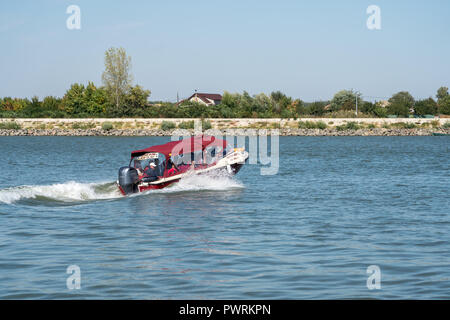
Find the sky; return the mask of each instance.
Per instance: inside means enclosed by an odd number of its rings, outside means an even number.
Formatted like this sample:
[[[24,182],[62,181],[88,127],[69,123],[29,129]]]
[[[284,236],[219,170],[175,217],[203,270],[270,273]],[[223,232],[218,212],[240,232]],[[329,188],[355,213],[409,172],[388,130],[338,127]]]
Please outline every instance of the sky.
[[[0,97],[62,96],[72,83],[87,84],[90,80],[100,87],[104,63],[104,52],[111,47],[123,47],[131,58],[134,83],[152,91],[150,100],[176,101],[178,92],[181,99],[197,91],[211,93],[234,92],[265,93],[280,90],[288,95],[305,101],[328,100],[338,91],[344,89],[358,90],[368,100],[386,99],[396,92],[407,90],[417,99],[434,97],[439,86],[450,86],[450,0],[421,1],[341,0],[296,1],[292,0],[163,1],[43,0],[17,0],[0,2]],[[370,4],[380,7],[381,30],[368,30],[366,23],[370,15],[365,11]],[[71,15],[65,12],[71,4],[80,7],[81,29],[67,29],[66,21]]]

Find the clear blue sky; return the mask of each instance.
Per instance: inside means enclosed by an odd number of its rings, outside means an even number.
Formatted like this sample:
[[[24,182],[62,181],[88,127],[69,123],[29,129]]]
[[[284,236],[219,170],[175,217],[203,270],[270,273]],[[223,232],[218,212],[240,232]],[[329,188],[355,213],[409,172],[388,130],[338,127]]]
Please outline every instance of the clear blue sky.
[[[151,100],[176,100],[177,90],[181,97],[189,96],[196,88],[203,92],[241,92],[246,89],[250,94],[280,90],[291,96],[308,101],[331,98],[337,90],[354,88],[371,97],[388,97],[399,90],[407,90],[418,99],[434,95],[440,85],[450,86],[450,0],[418,1],[397,0],[393,1],[370,0],[267,1],[262,0],[194,1],[66,1],[62,0],[20,1],[0,1],[0,96],[31,97],[35,94],[41,98],[47,95],[62,96],[72,83],[93,81],[97,85],[101,85],[104,53],[107,48],[123,46],[132,58],[134,82],[152,91]],[[68,30],[66,8],[73,3],[81,8],[81,30]],[[366,8],[373,3],[381,8],[381,30],[368,30]]]

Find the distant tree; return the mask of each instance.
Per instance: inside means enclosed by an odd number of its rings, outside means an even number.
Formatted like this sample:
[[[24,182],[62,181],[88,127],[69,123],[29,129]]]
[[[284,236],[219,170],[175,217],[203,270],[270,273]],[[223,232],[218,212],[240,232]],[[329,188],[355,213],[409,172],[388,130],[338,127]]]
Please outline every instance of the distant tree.
[[[437,107],[437,103],[430,96],[430,98],[422,100],[417,101],[414,106],[414,113],[417,115],[422,116],[427,114],[431,114],[432,115],[436,114],[438,109]]]
[[[225,108],[229,108],[231,110],[237,108],[237,96],[236,94],[232,94],[226,91],[225,91],[222,97],[221,105]]]
[[[130,72],[131,68],[131,58],[127,56],[124,48],[110,48],[105,53],[105,71],[103,72],[102,79],[112,103],[114,104],[116,109],[119,110],[125,96],[129,91],[132,80],[132,76]]]
[[[439,113],[447,115],[450,115],[450,95],[448,95],[446,96],[440,100],[439,105]]]
[[[122,109],[122,115],[131,116],[141,116],[144,114],[144,110],[148,103],[148,99],[151,93],[150,90],[144,90],[141,86],[137,85],[130,88],[129,93],[126,95],[123,108]]]
[[[387,108],[387,114],[390,115],[395,115],[399,116],[406,117],[408,116],[410,112],[410,108],[405,104],[400,102],[392,102]]]
[[[386,117],[388,112],[387,108],[382,107],[375,104],[375,107],[373,113],[376,116],[382,118]]]
[[[76,83],[71,85],[70,89],[66,92],[62,100],[62,106],[64,111],[69,115],[76,115],[81,114],[86,112],[86,107],[85,103],[84,94],[85,88],[83,84]]]
[[[83,100],[84,108],[83,108],[88,115],[96,116],[105,115],[110,103],[108,103],[108,96],[106,91],[104,87],[97,88],[92,82],[89,82],[84,92]]]
[[[288,106],[292,104],[293,101],[291,97],[286,96],[285,94],[280,91],[274,91],[276,92],[272,92],[270,96],[273,104],[273,111],[280,114],[284,109],[288,108]]]
[[[439,102],[442,98],[443,99],[449,95],[448,88],[449,87],[440,87],[437,91],[437,92],[436,96],[438,100]]]
[[[362,100],[359,95],[357,96],[353,91],[347,90],[342,90],[336,93],[331,101],[331,110],[333,111],[344,110],[356,110],[356,99],[358,99],[358,105],[361,105],[362,101]]]
[[[324,102],[313,102],[313,103],[309,105],[309,114],[317,116],[320,116],[324,114],[325,112],[325,108],[324,110],[325,104]]]
[[[389,100],[389,101],[391,104],[402,105],[408,108],[408,109],[412,108],[415,102],[414,98],[412,96],[409,92],[405,91],[401,91],[393,95]]]
[[[370,114],[374,114],[374,113],[376,106],[375,104],[371,102],[366,101],[362,103],[359,110],[364,113]]]
[[[403,116],[405,117],[409,115],[411,109],[413,108],[415,101],[411,94],[409,92],[405,91],[401,91],[393,95],[389,100],[390,104],[387,108],[388,115],[392,115]]]
[[[296,111],[295,109],[297,115],[303,114],[302,113],[303,109],[304,111],[304,107],[305,103],[300,99],[297,99],[293,102],[295,102],[295,107]]]
[[[43,100],[41,104],[41,110],[42,108],[41,114],[40,116],[49,118],[60,117],[64,117],[65,115],[63,111],[62,102],[60,98],[55,97],[51,96],[46,96]]]
[[[47,96],[43,99],[42,104],[42,108],[43,110],[54,111],[58,111],[61,106],[61,99],[56,97],[51,96]]]
[[[0,108],[1,110],[10,111],[19,111],[19,112],[27,106],[30,102],[28,99],[13,98],[9,97],[6,97],[0,101]]]
[[[36,117],[40,117],[42,116],[41,112],[42,112],[41,106],[41,102],[40,102],[38,97],[34,96],[25,106],[21,111],[23,112],[21,112],[23,116],[31,118]]]
[[[254,113],[258,116],[262,115],[263,114],[268,114],[272,112],[273,105],[271,100],[268,96],[263,93],[254,96],[253,99],[253,105],[252,109]]]
[[[249,93],[245,90],[242,95],[239,96],[239,108],[235,111],[237,111],[237,117],[242,118],[248,118],[252,117],[253,113],[253,100]]]

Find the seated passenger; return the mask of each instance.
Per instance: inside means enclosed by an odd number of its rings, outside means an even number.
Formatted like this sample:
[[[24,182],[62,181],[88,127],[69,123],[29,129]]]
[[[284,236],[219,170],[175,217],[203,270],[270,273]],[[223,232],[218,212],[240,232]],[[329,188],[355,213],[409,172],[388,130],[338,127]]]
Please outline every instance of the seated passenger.
[[[151,162],[148,168],[147,166],[146,169],[144,172],[143,178],[142,181],[147,182],[152,182],[158,180],[158,174],[155,163]]]
[[[171,175],[178,173],[180,171],[178,167],[176,165],[172,160],[173,159],[169,158],[167,166],[168,170],[168,174]]]

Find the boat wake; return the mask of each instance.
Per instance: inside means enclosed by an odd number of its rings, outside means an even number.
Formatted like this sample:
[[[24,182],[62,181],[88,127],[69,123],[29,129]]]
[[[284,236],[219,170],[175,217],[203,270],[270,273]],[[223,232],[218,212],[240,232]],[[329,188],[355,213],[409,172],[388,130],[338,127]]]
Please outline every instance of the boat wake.
[[[68,205],[101,200],[126,199],[119,191],[115,182],[85,183],[81,183],[73,181],[63,183],[48,185],[37,185],[33,186],[29,185],[0,189],[0,203],[8,204],[23,203],[25,204]],[[244,187],[241,183],[233,178],[224,176],[211,176],[203,175],[189,177],[184,179],[170,187],[159,190],[153,190],[132,196],[136,196],[150,195],[153,193],[168,193],[198,191],[224,191]]]
[[[48,185],[42,185],[30,186],[28,185],[4,189],[0,189],[0,203],[12,204],[18,202],[39,202],[43,203],[48,202],[63,203],[72,203],[96,200],[102,200],[119,198],[120,194],[114,182],[94,183],[81,183],[73,181],[68,181],[70,182]]]

